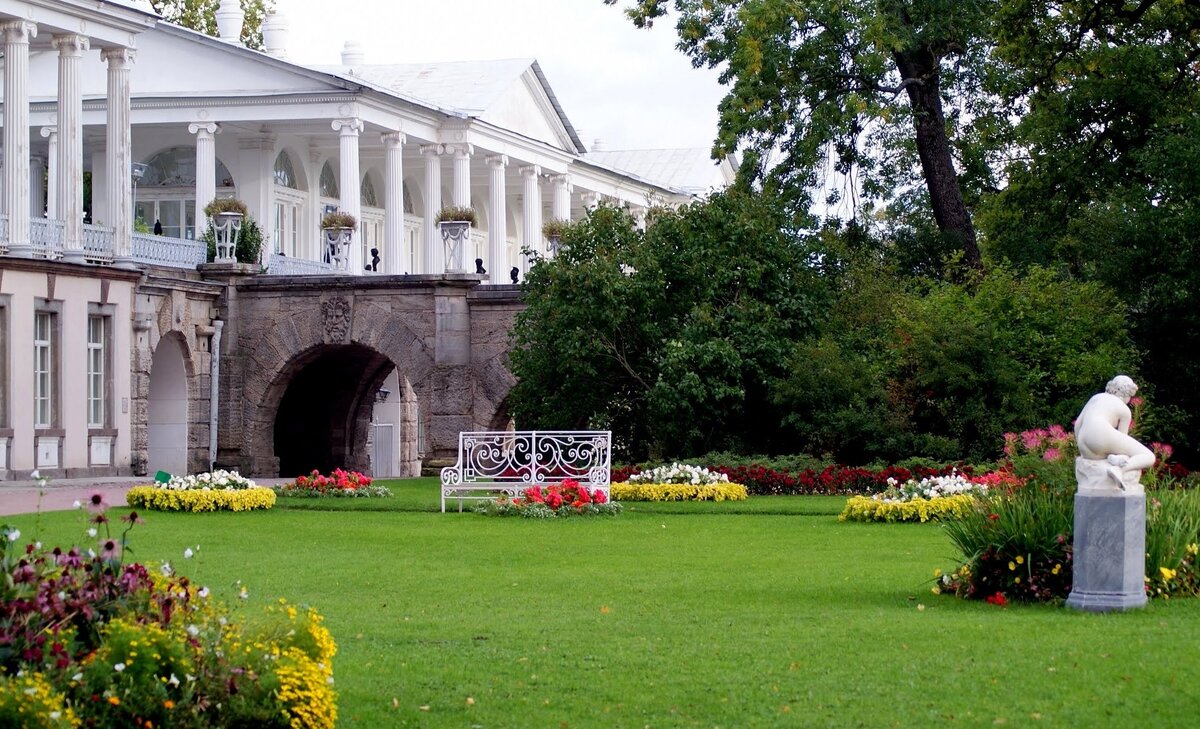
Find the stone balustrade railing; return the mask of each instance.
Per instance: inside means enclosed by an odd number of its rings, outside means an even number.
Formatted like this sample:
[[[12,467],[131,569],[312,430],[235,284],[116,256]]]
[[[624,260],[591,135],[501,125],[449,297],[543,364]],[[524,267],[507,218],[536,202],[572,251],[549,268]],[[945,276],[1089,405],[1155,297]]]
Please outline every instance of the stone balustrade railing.
[[[138,262],[178,268],[193,268],[207,261],[207,246],[204,242],[135,232],[132,236],[133,258]]]
[[[326,275],[346,272],[329,263],[274,254],[270,258],[267,272],[271,275]]]
[[[62,257],[63,250],[64,222],[56,219],[35,218],[30,221],[30,241],[35,257],[44,258],[54,260]]]
[[[114,229],[86,223],[83,227],[83,245],[85,258],[89,263],[104,264],[111,264],[113,260],[114,238]]]

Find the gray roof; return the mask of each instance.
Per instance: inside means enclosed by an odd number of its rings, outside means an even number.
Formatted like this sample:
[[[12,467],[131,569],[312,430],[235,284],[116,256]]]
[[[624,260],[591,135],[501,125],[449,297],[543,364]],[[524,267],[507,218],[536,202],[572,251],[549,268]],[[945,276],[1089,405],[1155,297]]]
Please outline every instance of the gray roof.
[[[715,188],[723,187],[725,183],[719,163],[711,158],[709,150],[705,148],[679,148],[669,149],[594,151],[584,154],[583,159],[601,166],[630,173],[642,179],[695,194],[705,193]]]

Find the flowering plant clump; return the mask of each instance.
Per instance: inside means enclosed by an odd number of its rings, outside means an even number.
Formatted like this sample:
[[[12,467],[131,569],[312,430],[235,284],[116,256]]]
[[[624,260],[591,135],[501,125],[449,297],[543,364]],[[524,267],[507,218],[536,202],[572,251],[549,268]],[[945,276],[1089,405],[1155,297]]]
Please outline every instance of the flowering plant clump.
[[[315,497],[392,497],[392,492],[387,487],[374,485],[371,477],[356,471],[346,471],[337,467],[328,477],[314,470],[308,476],[300,476],[293,482],[274,487],[275,493],[280,496]]]
[[[612,483],[611,488],[613,498],[622,501],[739,501],[748,499],[748,494],[744,485],[725,482],[703,485],[668,483]]]
[[[889,522],[938,520],[963,517],[973,505],[975,496],[986,493],[988,485],[955,472],[945,476],[932,476],[918,480],[910,479],[902,483],[893,478],[888,479],[888,489],[883,492],[869,496],[854,496],[849,499],[843,511],[838,517],[839,521],[882,521]]]
[[[678,463],[673,463],[654,468],[629,477],[628,483],[635,484],[676,484],[707,485],[730,482],[727,474],[711,471],[708,468]]]
[[[256,488],[241,490],[199,490],[183,491],[166,489],[156,486],[139,486],[129,490],[125,496],[130,507],[164,511],[199,512],[224,511],[244,511],[268,509],[274,506],[277,494],[269,488]]]
[[[709,464],[708,471],[722,475],[730,482],[744,485],[749,495],[836,495],[873,494],[885,490],[889,478],[902,482],[910,479],[950,474],[956,471],[970,477],[974,471],[970,465],[952,464],[936,467],[916,467],[912,469],[894,466],[878,469],[830,465],[820,470],[808,469],[794,471],[774,469],[759,465],[733,466]],[[642,472],[638,467],[617,467],[612,470],[612,482],[636,483]]]
[[[170,480],[158,487],[173,490],[238,490],[258,488],[257,484],[253,481],[240,475],[237,471],[215,470],[217,471],[185,476],[172,476]]]
[[[566,479],[560,484],[543,486],[535,485],[525,489],[521,496],[515,499],[510,499],[504,496],[475,508],[475,512],[493,516],[520,516],[528,518],[549,518],[579,516],[614,516],[620,513],[621,507],[620,503],[610,501],[602,489],[589,490],[574,479]]]
[[[39,543],[19,545],[20,533],[9,526],[0,529],[0,726],[41,727],[212,727],[249,726],[330,729],[337,718],[332,659],[337,648],[317,611],[292,607],[284,601],[268,606],[262,618],[245,619],[165,563],[157,568],[121,561],[127,534],[140,520],[135,512],[122,519],[128,524],[118,540],[111,537],[103,499],[98,495],[89,500],[89,536],[98,540],[95,548],[46,549]]]

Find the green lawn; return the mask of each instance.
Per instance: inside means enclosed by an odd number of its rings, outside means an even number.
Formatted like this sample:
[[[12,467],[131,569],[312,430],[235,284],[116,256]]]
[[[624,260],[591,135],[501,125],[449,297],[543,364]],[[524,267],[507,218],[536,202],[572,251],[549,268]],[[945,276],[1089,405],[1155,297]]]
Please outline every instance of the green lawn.
[[[298,505],[340,507],[334,512],[298,508],[294,499],[263,513],[190,515],[149,513],[132,534],[133,558],[144,561],[170,559],[184,572],[231,598],[235,579],[250,585],[252,605],[281,596],[312,604],[324,613],[340,647],[335,663],[342,727],[631,727],[920,726],[942,721],[966,725],[1193,726],[1200,711],[1200,600],[1175,600],[1126,614],[1094,615],[1047,607],[997,607],[929,594],[933,569],[953,567],[952,547],[936,525],[838,524],[841,499],[824,497],[761,497],[733,504],[633,504],[617,519],[538,521],[438,512],[434,480],[397,483],[397,499],[385,502],[307,501]],[[80,513],[42,514],[39,537],[48,543],[72,542],[83,530]],[[5,519],[32,536],[38,519],[31,515]],[[184,563],[182,549],[198,544],[200,557]]]

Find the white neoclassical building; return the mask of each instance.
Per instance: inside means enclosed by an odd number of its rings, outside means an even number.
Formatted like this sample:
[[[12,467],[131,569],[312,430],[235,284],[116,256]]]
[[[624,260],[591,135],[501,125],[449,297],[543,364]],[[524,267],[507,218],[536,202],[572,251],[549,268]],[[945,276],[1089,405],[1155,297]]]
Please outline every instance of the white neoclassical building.
[[[657,204],[678,205],[728,181],[734,169],[709,161],[705,150],[587,151],[535,60],[373,65],[349,42],[338,65],[309,67],[289,61],[283,19],[270,15],[264,25],[267,53],[242,47],[236,0],[222,0],[220,39],[163,22],[145,2],[105,0],[0,0],[3,81],[0,192],[0,479],[38,468],[65,475],[126,473],[148,427],[151,469],[158,451],[176,469],[182,452],[204,444],[161,445],[197,437],[187,422],[201,422],[210,407],[206,372],[220,340],[220,321],[202,314],[220,295],[194,273],[207,259],[205,206],[216,197],[236,197],[264,234],[261,264],[270,274],[439,274],[486,267],[485,283],[508,283],[531,265],[523,249],[551,256],[542,234],[543,221],[574,219],[601,202],[626,206],[636,215]],[[479,219],[460,255],[451,259],[434,218],[448,205],[473,207]],[[332,261],[320,223],[324,212],[346,211],[360,221],[351,241]],[[137,373],[160,369],[161,380],[203,383],[154,397],[155,383]],[[184,336],[159,336],[193,318],[199,323]]]

